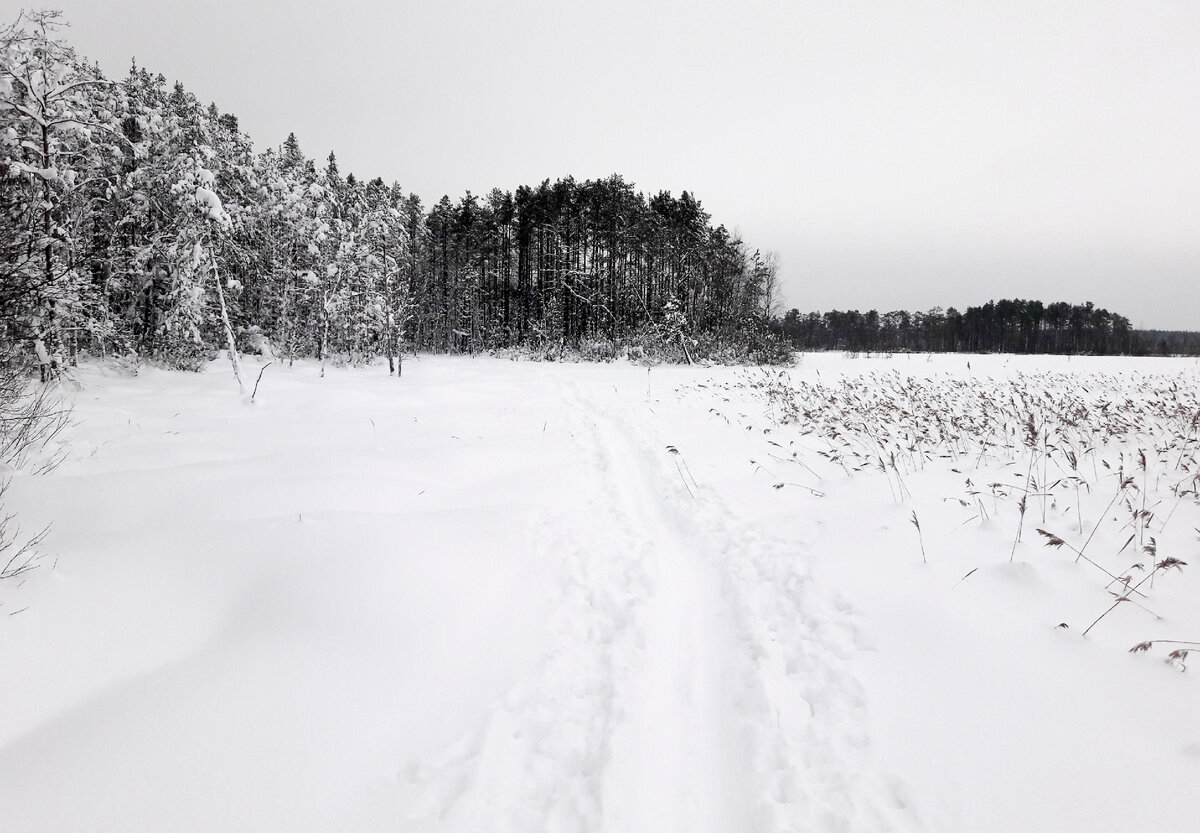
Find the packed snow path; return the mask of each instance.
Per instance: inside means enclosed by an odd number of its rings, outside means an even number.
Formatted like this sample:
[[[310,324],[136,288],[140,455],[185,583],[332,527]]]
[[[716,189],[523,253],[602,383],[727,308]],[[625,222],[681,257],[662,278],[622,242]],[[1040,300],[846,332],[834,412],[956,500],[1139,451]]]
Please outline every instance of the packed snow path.
[[[857,649],[850,617],[813,591],[803,533],[813,522],[794,518],[795,540],[770,540],[732,514],[717,488],[696,481],[681,451],[655,430],[651,402],[621,397],[616,387],[581,384],[568,373],[556,373],[562,414],[575,445],[570,463],[575,488],[586,497],[584,511],[562,519],[544,545],[567,553],[553,649],[533,681],[524,683],[475,735],[452,748],[444,759],[414,770],[415,783],[432,789],[434,816],[454,830],[575,831],[881,831],[914,829],[913,815],[862,754],[867,745],[862,695],[845,662]]]

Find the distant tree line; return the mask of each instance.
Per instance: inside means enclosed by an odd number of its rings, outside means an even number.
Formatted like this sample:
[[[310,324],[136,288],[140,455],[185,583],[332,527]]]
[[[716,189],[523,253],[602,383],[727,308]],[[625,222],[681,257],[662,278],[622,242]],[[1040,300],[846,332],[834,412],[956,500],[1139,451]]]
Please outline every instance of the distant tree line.
[[[1143,353],[1162,355],[1182,355],[1193,356],[1200,355],[1200,332],[1188,331],[1136,330],[1134,334]]]
[[[342,173],[332,152],[322,165],[305,156],[294,134],[278,147],[256,152],[234,116],[205,105],[183,87],[134,64],[122,80],[110,80],[57,36],[58,14],[35,11],[0,31],[0,347],[58,361],[80,352],[132,355],[196,368],[226,347],[363,363],[383,356],[394,369],[405,351],[463,352],[510,347],[554,355],[572,347],[600,356],[635,347],[685,361],[702,355],[764,361],[786,359],[787,351],[767,327],[775,279],[773,262],[718,225],[690,193],[644,195],[619,176],[581,182],[568,178],[480,196],[444,197],[430,208],[396,184]]]
[[[1143,353],[1147,348],[1135,334],[1127,318],[1089,303],[1071,305],[1065,302],[1048,303],[1019,300],[992,301],[960,312],[954,308],[936,308],[926,312],[829,311],[804,314],[793,308],[773,325],[797,350],[962,352],[991,352],[1112,355]]]

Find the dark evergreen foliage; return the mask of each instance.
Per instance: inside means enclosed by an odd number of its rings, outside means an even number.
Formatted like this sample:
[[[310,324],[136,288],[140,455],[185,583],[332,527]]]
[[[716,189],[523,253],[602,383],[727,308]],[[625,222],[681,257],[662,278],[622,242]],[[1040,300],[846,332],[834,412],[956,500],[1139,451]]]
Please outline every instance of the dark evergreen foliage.
[[[1143,353],[1158,355],[1182,355],[1193,356],[1200,355],[1200,332],[1186,331],[1136,330],[1134,334]]]
[[[294,134],[279,147],[256,154],[235,117],[203,104],[183,87],[134,64],[123,81],[111,82],[56,37],[56,13],[29,13],[0,33],[0,338],[11,349],[65,356],[81,351],[155,358],[178,367],[196,367],[233,341],[243,349],[357,362],[385,356],[393,368],[406,351],[466,352],[513,347],[555,357],[570,349],[598,357],[632,349],[687,361],[702,356],[758,361],[785,361],[789,353],[769,329],[767,312],[775,280],[773,262],[712,221],[691,193],[644,195],[619,176],[581,182],[568,178],[480,196],[444,197],[428,209],[396,185],[342,173],[332,152],[321,167],[304,155]]]
[[[1145,350],[1125,317],[1088,303],[1074,305],[1063,302],[1045,304],[1040,301],[1002,300],[968,308],[962,313],[952,307],[921,312],[895,311],[881,314],[874,310],[863,313],[856,310],[802,314],[794,308],[773,323],[776,330],[798,350],[962,352],[990,352],[1075,354],[1137,354]]]

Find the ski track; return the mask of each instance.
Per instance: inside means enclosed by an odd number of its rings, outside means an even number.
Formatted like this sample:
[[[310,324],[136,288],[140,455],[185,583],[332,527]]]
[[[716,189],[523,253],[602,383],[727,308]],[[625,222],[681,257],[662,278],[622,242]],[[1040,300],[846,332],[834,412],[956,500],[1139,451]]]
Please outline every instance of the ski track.
[[[923,829],[899,782],[877,771],[871,760],[864,697],[848,663],[860,648],[850,610],[814,586],[806,549],[798,543],[770,538],[732,514],[713,487],[686,482],[684,471],[664,441],[572,380],[562,378],[563,404],[580,456],[572,465],[574,487],[588,495],[585,513],[544,519],[533,545],[563,553],[564,565],[552,633],[553,648],[534,677],[514,689],[484,723],[435,758],[410,767],[409,780],[426,798],[416,821],[422,829],[637,833],[799,833],[904,832]]]

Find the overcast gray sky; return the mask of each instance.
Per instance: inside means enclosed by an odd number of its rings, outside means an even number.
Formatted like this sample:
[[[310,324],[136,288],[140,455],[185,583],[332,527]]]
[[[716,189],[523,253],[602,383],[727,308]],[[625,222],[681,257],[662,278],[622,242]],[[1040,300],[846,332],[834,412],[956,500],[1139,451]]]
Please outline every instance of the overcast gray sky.
[[[123,75],[132,57],[237,116],[258,147],[277,145],[293,130],[310,157],[336,150],[342,171],[399,182],[426,202],[571,175],[583,179],[619,172],[646,192],[692,190],[717,221],[738,229],[751,245],[779,252],[786,306],[810,309],[962,307],[1002,296],[1096,302],[1146,327],[1200,329],[1200,4],[1194,1],[818,2],[645,0],[641,2],[301,0],[57,0],[72,24],[68,39],[112,76]]]

